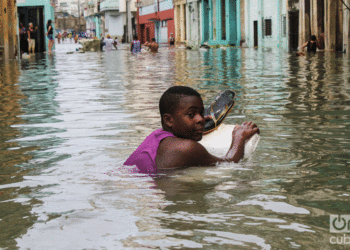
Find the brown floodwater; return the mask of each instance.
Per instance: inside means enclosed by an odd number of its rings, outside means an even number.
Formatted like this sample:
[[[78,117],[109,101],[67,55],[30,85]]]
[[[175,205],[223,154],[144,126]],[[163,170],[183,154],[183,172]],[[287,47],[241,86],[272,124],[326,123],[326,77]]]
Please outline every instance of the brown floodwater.
[[[28,59],[0,65],[0,249],[233,249],[340,249],[350,246],[341,241],[344,233],[330,233],[330,215],[350,215],[350,59],[344,54],[321,52],[303,57],[298,57],[283,50],[274,49],[232,48],[203,51],[188,51],[161,47],[158,54],[145,53],[136,55],[122,49],[99,53],[65,53],[76,49],[74,44],[56,45],[56,52],[52,54],[38,54]],[[237,164],[222,164],[215,167],[190,168],[152,177],[135,173],[121,165],[150,132],[160,127],[158,104],[161,94],[172,85],[191,86],[200,92],[206,105],[220,90],[231,89],[236,92],[236,105],[225,120],[226,124],[239,124],[245,121],[253,121],[260,126],[261,140],[253,155]]]

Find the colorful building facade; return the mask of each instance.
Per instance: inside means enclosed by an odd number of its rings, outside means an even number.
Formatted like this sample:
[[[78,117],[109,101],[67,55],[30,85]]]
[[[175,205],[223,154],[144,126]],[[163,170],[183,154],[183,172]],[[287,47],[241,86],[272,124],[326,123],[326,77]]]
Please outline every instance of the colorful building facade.
[[[143,43],[147,41],[151,41],[154,37],[159,44],[167,44],[171,33],[175,33],[174,18],[174,11],[173,4],[172,0],[158,1],[151,0],[142,2],[142,6],[138,10],[137,23],[138,21],[138,36],[139,40]]]

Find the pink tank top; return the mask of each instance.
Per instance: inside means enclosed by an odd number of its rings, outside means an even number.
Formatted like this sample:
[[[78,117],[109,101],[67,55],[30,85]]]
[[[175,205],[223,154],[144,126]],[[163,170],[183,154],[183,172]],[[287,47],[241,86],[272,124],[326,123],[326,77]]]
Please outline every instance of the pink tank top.
[[[159,145],[162,140],[168,137],[175,137],[171,132],[165,131],[162,129],[158,129],[151,133],[141,144],[129,157],[124,164],[126,166],[132,166],[136,165],[140,172],[141,173],[156,173],[157,169],[155,161]]]

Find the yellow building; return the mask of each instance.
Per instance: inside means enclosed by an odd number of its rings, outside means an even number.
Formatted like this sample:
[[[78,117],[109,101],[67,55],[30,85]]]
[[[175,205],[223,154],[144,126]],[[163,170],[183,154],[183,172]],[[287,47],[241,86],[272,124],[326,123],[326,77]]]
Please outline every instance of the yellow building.
[[[17,10],[16,1],[10,0],[0,0],[0,59],[5,60],[14,59],[16,55],[16,51],[18,50],[18,41],[17,34],[18,36],[17,27]]]
[[[174,0],[174,7],[175,5],[174,11],[175,31],[175,40],[177,44],[186,42],[186,0]]]

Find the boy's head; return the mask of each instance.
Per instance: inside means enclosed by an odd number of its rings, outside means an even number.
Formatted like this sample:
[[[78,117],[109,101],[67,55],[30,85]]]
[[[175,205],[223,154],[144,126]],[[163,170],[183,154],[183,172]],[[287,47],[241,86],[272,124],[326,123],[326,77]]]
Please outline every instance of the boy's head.
[[[316,41],[316,36],[314,35],[312,35],[311,38],[312,41]]]
[[[164,129],[171,132],[176,136],[189,139],[196,140],[196,141],[201,140],[203,132],[204,126],[204,116],[203,118],[204,108],[202,99],[199,93],[195,90],[189,87],[181,86],[175,86],[170,88],[164,92],[160,99],[159,106],[163,130]]]
[[[138,40],[138,38],[135,34],[133,37],[133,40]]]
[[[154,38],[152,38],[151,41],[154,42],[157,40]]]

